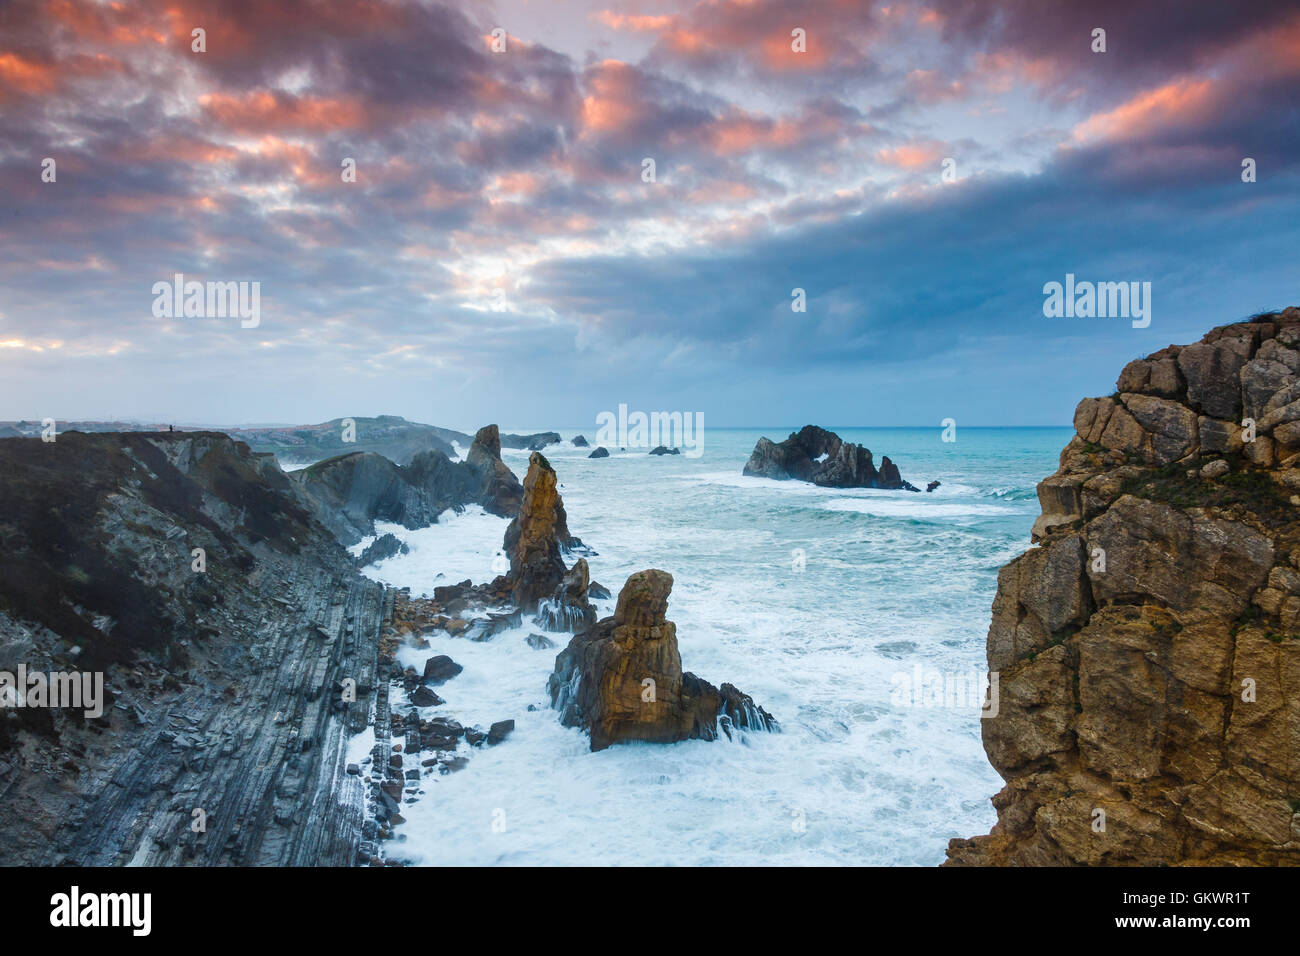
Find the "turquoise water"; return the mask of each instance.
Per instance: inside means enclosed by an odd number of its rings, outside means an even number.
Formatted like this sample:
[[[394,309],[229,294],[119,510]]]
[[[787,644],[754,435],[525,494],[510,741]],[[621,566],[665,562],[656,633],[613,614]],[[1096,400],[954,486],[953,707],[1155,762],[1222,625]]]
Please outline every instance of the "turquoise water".
[[[834,428],[841,436],[894,459],[909,482],[942,481],[935,493],[821,489],[807,484],[741,477],[742,468],[760,434],[782,440],[790,429],[708,429],[700,458],[650,456],[640,448],[595,461],[567,443],[545,450],[559,475],[571,530],[600,553],[590,560],[593,576],[615,592],[633,571],[655,566],[675,575],[668,617],[676,622],[684,667],[715,683],[733,682],[779,718],[782,733],[745,735],[741,741],[617,747],[592,755],[583,734],[560,726],[544,694],[555,651],[534,651],[524,643],[529,626],[482,644],[440,636],[429,650],[405,650],[403,660],[418,666],[431,654],[446,652],[466,667],[464,674],[438,689],[447,702],[438,712],[472,724],[514,717],[517,729],[506,745],[475,753],[464,772],[426,778],[424,797],[410,808],[394,853],[425,864],[938,864],[949,838],[987,832],[995,818],[988,799],[1002,784],[982,753],[977,700],[925,706],[898,692],[904,678],[983,674],[985,641],[998,568],[1025,549],[1038,508],[1033,486],[1054,470],[1070,429],[958,429],[956,442],[943,443],[938,428]],[[506,522],[473,511],[419,532],[403,532],[413,551],[373,569],[374,576],[419,592],[464,576],[486,580]],[[503,459],[522,477],[528,453],[506,451]]]

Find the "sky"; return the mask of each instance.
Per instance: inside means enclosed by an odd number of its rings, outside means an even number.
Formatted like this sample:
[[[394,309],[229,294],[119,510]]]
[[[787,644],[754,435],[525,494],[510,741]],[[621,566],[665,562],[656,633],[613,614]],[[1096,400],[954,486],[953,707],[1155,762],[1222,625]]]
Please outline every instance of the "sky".
[[[1067,425],[1080,397],[1110,393],[1125,362],[1234,320],[1300,303],[1300,7],[1293,2],[1144,2],[748,0],[502,0],[490,2],[0,0],[0,419],[127,419],[217,424],[300,423],[383,413],[456,428],[581,426],[616,408],[702,413],[707,425]],[[1127,317],[1045,317],[1045,283],[1078,281],[1151,283],[1150,325],[1137,329]],[[257,282],[259,319],[157,314],[155,282]]]

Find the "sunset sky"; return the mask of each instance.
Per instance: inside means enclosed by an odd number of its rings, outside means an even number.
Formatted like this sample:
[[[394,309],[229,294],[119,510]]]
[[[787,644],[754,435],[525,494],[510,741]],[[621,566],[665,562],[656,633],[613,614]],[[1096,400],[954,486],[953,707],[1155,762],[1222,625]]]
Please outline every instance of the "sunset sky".
[[[706,425],[1005,424],[1066,424],[1079,397],[1109,393],[1125,361],[1250,314],[1300,303],[1300,8],[1294,3],[1099,2],[791,2],[787,0],[439,3],[0,0],[0,418],[125,418],[215,424],[299,422],[387,412],[440,425],[575,426],[616,407],[703,412]],[[1069,273],[1083,280],[1152,282],[1152,324],[1143,330],[1122,319],[1044,318],[1042,286]],[[261,320],[154,317],[152,286],[178,273],[192,280],[261,282]],[[807,312],[791,312],[793,288],[806,289]],[[1106,53],[1091,52],[1093,29],[1106,29]],[[342,182],[341,162],[356,159],[357,182]],[[1255,159],[1258,181],[1242,182],[1243,158]],[[206,30],[206,53],[191,50],[193,29]],[[794,29],[806,31],[806,53],[791,51]],[[656,182],[641,181],[644,158],[655,159]],[[56,182],[41,179],[45,157],[56,160]],[[492,51],[493,29],[506,31],[506,52]],[[954,159],[956,182],[941,179],[944,158]]]

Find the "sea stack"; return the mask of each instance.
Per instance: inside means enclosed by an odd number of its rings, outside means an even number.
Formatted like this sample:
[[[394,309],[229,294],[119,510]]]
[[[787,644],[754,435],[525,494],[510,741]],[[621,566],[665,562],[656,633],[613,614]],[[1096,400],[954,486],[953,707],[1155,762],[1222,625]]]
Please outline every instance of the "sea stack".
[[[993,800],[999,819],[989,835],[951,841],[950,865],[1281,865],[1300,861],[1300,553],[1300,309],[1294,308],[1213,330],[1192,346],[1172,346],[1125,366],[1112,397],[1083,399],[1074,415],[1076,434],[1063,451],[1059,470],[1037,486],[1043,512],[1032,532],[1038,545],[1001,569],[987,644],[988,668],[999,675],[997,715],[981,722],[985,751],[1007,784]]]
[[[777,726],[773,717],[729,683],[719,689],[689,672],[683,673],[674,623],[665,618],[673,576],[655,568],[631,574],[619,595],[615,613],[575,636],[558,657],[547,686],[554,706],[561,711],[562,724],[588,729],[593,752],[619,742],[640,741],[667,743],[690,739],[714,740],[720,731],[730,737],[735,729],[772,730]]]

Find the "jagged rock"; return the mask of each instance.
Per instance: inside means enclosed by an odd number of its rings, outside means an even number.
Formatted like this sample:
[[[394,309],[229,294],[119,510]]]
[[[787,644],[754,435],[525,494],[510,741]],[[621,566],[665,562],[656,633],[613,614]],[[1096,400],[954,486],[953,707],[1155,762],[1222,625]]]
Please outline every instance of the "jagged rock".
[[[526,639],[526,643],[532,648],[536,650],[551,649],[557,646],[553,641],[541,634],[529,634]]]
[[[429,658],[425,663],[422,678],[425,683],[439,685],[455,677],[463,671],[463,666],[457,663],[446,655],[440,655]]]
[[[547,630],[553,631],[574,632],[585,629],[596,622],[596,610],[588,601],[589,579],[589,569],[585,558],[579,558],[571,569],[567,572],[550,599],[540,603],[538,621]]]
[[[559,434],[555,432],[544,432],[527,435],[507,434],[500,437],[501,446],[517,450],[539,451],[552,444],[559,444],[562,440]]]
[[[713,740],[720,727],[729,737],[733,729],[774,730],[774,718],[729,684],[720,690],[688,672],[682,671],[674,624],[666,619],[667,600],[673,583],[672,575],[655,569],[632,574],[620,593],[615,614],[575,637],[558,657],[547,687],[554,707],[561,711],[561,723],[589,730],[593,752],[624,741],[673,742],[692,738]]]
[[[876,469],[870,450],[852,443],[844,443],[836,433],[809,424],[782,442],[775,443],[765,437],[760,438],[743,470],[743,475],[781,480],[793,479],[812,482],[825,487],[862,487],[892,489],[919,490],[903,480],[895,464],[888,458],[883,458],[881,471]]]
[[[515,721],[512,719],[495,722],[490,726],[486,739],[488,746],[494,746],[505,740],[508,735],[512,733],[515,727]]]
[[[612,592],[607,588],[597,582],[593,581],[588,585],[587,593],[590,600],[606,600],[612,598]]]
[[[442,699],[428,687],[422,685],[417,687],[410,697],[411,704],[417,707],[423,707],[438,706],[444,703]]]
[[[676,448],[669,448],[660,444],[648,453],[653,456],[674,455],[680,454],[680,449]]]
[[[999,674],[998,715],[981,721],[985,750],[1006,785],[993,800],[999,819],[989,835],[951,842],[948,862],[960,865],[1300,865],[1296,797],[1300,790],[1300,641],[1300,515],[1288,467],[1276,463],[1276,429],[1290,414],[1275,414],[1300,398],[1299,361],[1287,354],[1300,339],[1300,310],[1293,308],[1211,331],[1196,345],[1169,348],[1123,369],[1118,399],[1087,399],[1076,409],[1076,436],[1062,452],[1060,470],[1038,486],[1043,513],[1033,532],[1039,544],[1001,570],[988,639],[988,667]],[[1235,422],[1242,411],[1261,415],[1256,441],[1245,441]]]
[[[391,533],[386,533],[378,538],[364,549],[358,560],[358,566],[369,566],[397,555],[409,553],[409,546]]]
[[[572,439],[572,445],[576,447],[589,447],[589,444],[584,435],[578,435]]]
[[[935,480],[928,483],[926,487],[926,492],[932,492],[941,485],[941,481]]]
[[[467,455],[465,464],[478,477],[478,500],[488,512],[499,516],[512,518],[518,514],[523,495],[522,486],[511,470],[500,459],[501,442],[497,425],[488,425],[479,430]]]
[[[589,459],[605,458],[609,458],[609,452],[604,446],[597,446],[588,456]]]
[[[563,550],[582,547],[581,541],[569,533],[566,514],[557,487],[557,477],[548,460],[539,452],[532,452],[523,486],[524,496],[518,513],[505,532],[503,548],[511,561],[508,576],[511,586],[511,600],[524,612],[536,612],[540,601],[553,595],[568,571],[561,555]]]
[[[518,480],[500,458],[500,445],[495,424],[479,430],[464,462],[453,462],[441,451],[431,450],[417,454],[403,467],[375,453],[358,452],[327,459],[291,474],[302,499],[314,513],[345,545],[353,545],[375,532],[375,520],[390,521],[412,530],[432,525],[443,511],[477,503],[491,513],[510,518],[516,514],[523,494]]]

